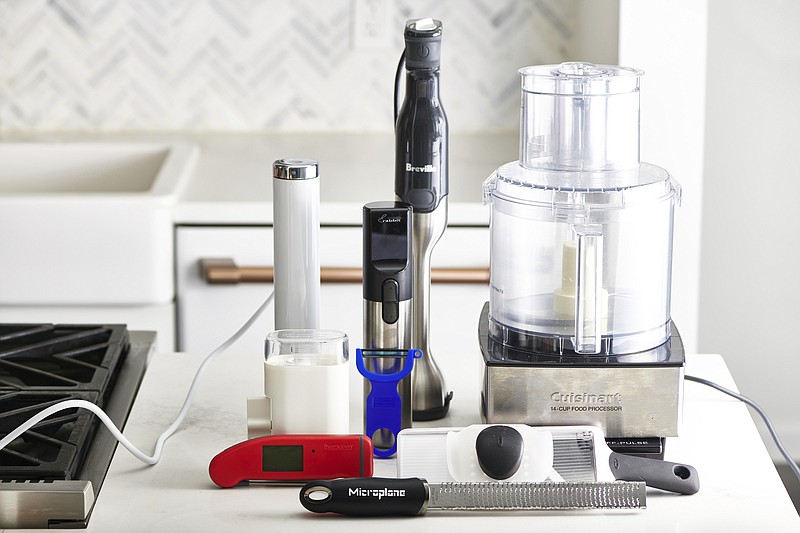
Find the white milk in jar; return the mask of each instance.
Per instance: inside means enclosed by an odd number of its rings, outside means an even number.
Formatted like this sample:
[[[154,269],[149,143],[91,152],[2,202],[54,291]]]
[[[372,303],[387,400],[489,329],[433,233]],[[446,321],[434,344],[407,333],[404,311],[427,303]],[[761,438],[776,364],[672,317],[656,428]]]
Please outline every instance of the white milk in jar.
[[[268,335],[266,345],[266,360],[264,365],[265,385],[265,395],[271,399],[272,413],[272,434],[309,434],[332,433],[345,434],[349,432],[349,387],[348,342],[346,334],[332,330],[278,330]]]

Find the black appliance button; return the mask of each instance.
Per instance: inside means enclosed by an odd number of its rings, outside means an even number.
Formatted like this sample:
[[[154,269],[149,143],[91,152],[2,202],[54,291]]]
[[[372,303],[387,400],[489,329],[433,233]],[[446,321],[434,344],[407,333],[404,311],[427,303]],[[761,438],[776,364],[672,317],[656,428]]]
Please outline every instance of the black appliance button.
[[[399,287],[398,282],[394,279],[386,279],[382,285],[382,318],[385,323],[390,324],[396,323],[399,317]]]
[[[415,209],[430,209],[434,207],[436,203],[436,196],[430,189],[410,189],[407,194],[406,199]]]

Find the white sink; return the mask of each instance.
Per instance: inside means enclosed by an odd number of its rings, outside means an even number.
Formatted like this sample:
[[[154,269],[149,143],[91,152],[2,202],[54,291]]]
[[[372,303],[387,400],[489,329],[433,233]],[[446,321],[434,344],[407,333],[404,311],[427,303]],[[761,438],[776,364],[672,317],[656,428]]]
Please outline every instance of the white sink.
[[[197,147],[187,143],[163,143],[129,142],[23,143],[0,143],[0,305],[121,304],[147,304],[168,302],[173,300],[173,208],[192,171],[198,152]]]

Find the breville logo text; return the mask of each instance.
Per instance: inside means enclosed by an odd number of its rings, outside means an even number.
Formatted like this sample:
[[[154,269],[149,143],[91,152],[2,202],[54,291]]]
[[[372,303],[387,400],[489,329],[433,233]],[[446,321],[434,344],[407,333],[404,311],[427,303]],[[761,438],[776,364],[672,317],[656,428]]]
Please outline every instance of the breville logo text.
[[[348,488],[348,496],[367,497],[376,498],[379,500],[385,497],[405,497],[405,489],[390,489],[386,488],[376,489],[368,489],[357,487],[357,488]]]
[[[379,224],[380,223],[397,223],[402,222],[402,218],[398,216],[394,217],[386,214],[382,214],[378,219]]]
[[[434,166],[430,164],[426,164],[425,166],[419,167],[413,166],[409,163],[406,163],[405,171],[410,172],[418,172],[431,173],[435,172]]]

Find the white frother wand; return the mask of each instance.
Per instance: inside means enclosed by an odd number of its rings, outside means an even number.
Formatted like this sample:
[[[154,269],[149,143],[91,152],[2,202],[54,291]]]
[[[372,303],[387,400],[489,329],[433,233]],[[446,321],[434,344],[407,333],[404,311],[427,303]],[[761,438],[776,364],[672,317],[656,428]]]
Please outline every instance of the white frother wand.
[[[306,159],[278,159],[273,166],[273,190],[275,329],[318,329],[320,313],[319,211],[320,193],[317,161]]]

